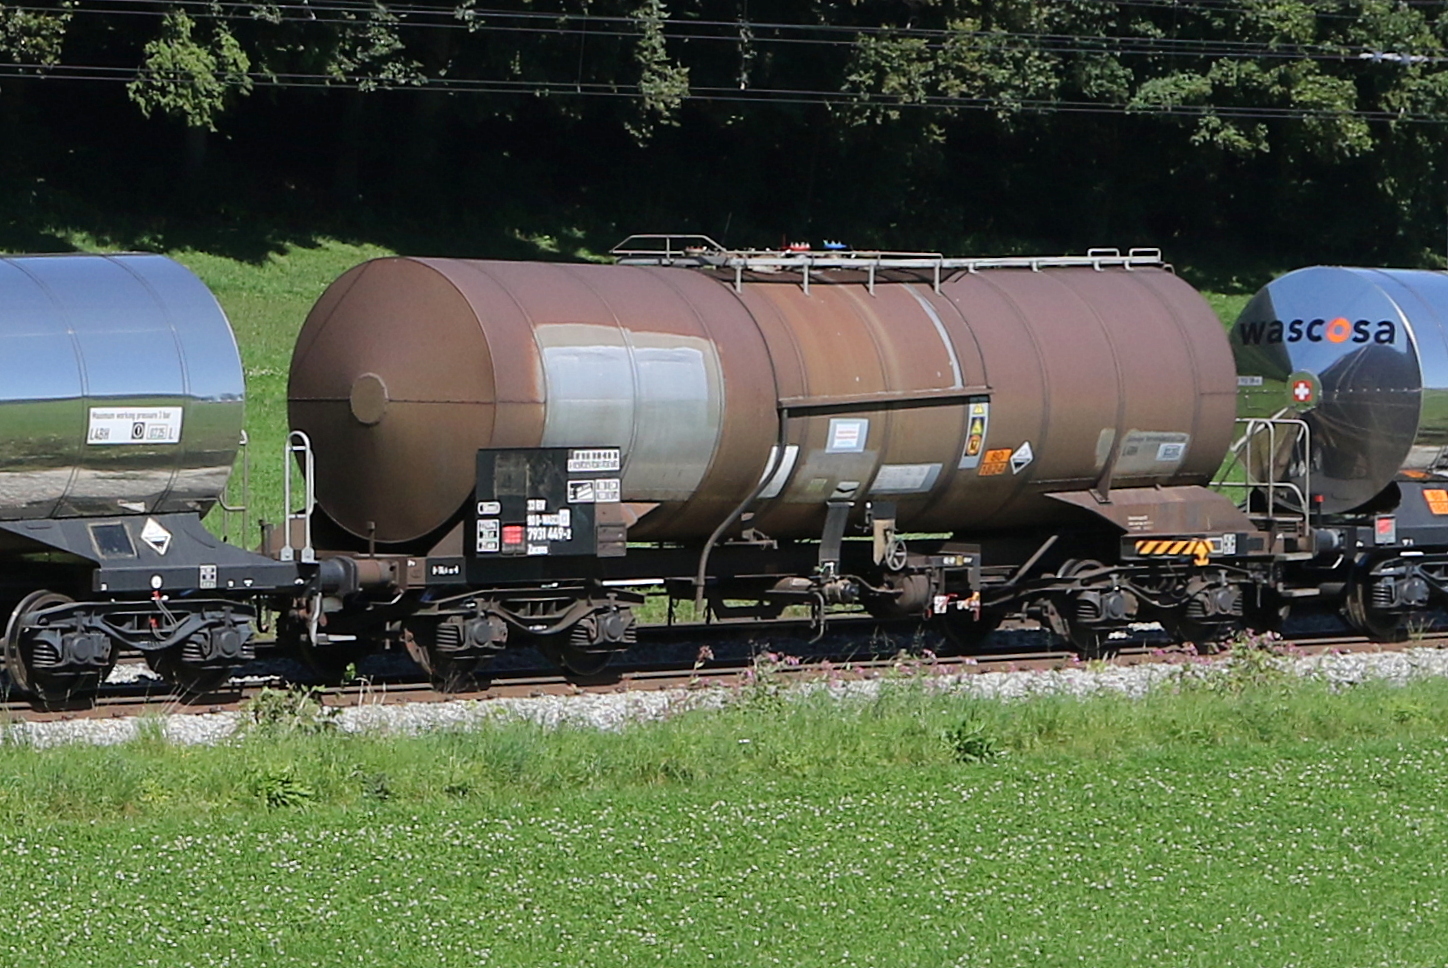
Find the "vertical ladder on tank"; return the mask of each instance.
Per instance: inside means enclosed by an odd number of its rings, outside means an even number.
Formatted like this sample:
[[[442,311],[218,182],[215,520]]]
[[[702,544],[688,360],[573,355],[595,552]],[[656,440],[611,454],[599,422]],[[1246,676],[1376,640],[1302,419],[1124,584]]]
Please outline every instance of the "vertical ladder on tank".
[[[221,529],[222,540],[230,544],[233,540],[233,521],[236,516],[240,516],[240,529],[237,533],[243,546],[247,539],[250,494],[249,489],[250,467],[249,436],[244,429],[240,435],[238,446],[241,469],[240,499],[238,504],[231,504],[228,499],[232,494],[232,485],[235,480],[235,475],[228,479],[227,485],[217,503],[222,512]]]
[[[284,490],[283,544],[279,552],[280,561],[298,561],[313,564],[316,560],[312,539],[312,518],[315,504],[314,481],[314,456],[309,436],[303,431],[291,431],[288,436],[284,456],[283,480]],[[302,508],[296,509],[293,491],[293,479],[298,470],[296,458],[300,458],[300,472],[302,476]],[[299,526],[300,538],[294,529]],[[293,546],[299,539],[300,547]]]

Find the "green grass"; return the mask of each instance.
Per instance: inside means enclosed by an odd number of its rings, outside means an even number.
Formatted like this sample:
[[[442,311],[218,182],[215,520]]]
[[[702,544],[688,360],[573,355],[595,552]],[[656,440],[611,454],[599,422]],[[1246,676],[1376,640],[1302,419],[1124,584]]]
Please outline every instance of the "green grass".
[[[828,699],[787,702],[766,683],[746,691],[740,706],[607,733],[517,725],[406,738],[272,732],[220,749],[173,748],[153,737],[119,748],[0,749],[0,962],[57,965],[704,965],[1039,965],[1140,963],[1223,965],[1440,965],[1448,948],[1448,865],[1441,805],[1448,793],[1448,682],[1363,686],[1335,694],[1319,683],[1295,683],[1259,661],[1226,678],[1141,699],[1048,699],[1012,704],[934,695],[913,682],[892,683],[878,699],[842,705]]]
[[[1224,293],[1209,291],[1202,291],[1203,295],[1210,306],[1215,311],[1226,327],[1232,326],[1253,295],[1249,293]]]
[[[815,780],[898,768],[936,770],[958,766],[957,735],[966,724],[1012,758],[1041,756],[1104,759],[1232,746],[1294,747],[1301,742],[1348,743],[1386,738],[1415,742],[1448,736],[1448,682],[1429,680],[1404,688],[1368,684],[1340,694],[1320,683],[1289,680],[1269,657],[1251,651],[1229,677],[1214,676],[1139,699],[1105,696],[1086,701],[1060,696],[1016,704],[933,694],[912,677],[888,684],[877,699],[841,703],[826,694],[786,702],[766,674],[725,711],[696,711],[625,731],[547,730],[518,722],[405,738],[268,728],[243,741],[219,748],[176,747],[152,737],[121,747],[68,746],[40,752],[16,743],[0,743],[0,825],[29,825],[53,820],[104,821],[174,815],[225,816],[266,807],[258,792],[280,778],[305,779],[313,803],[352,808],[367,803],[370,779],[383,776],[396,799],[422,805],[475,796],[490,798],[575,791],[746,784],[786,775]],[[290,704],[267,703],[273,720],[297,720]]]
[[[1308,746],[1289,759],[1218,751],[1190,760],[1016,762],[937,775],[896,771],[870,785],[780,780],[748,790],[577,794],[488,805],[452,804],[424,812],[385,803],[360,814],[324,809],[297,816],[251,817],[223,825],[181,820],[122,826],[53,826],[0,838],[0,882],[6,893],[0,949],[9,964],[86,965],[706,965],[1022,965],[1109,964],[1294,965],[1441,965],[1444,951],[1444,824],[1437,807],[1448,788],[1448,764],[1440,747],[1363,744],[1334,751]]]

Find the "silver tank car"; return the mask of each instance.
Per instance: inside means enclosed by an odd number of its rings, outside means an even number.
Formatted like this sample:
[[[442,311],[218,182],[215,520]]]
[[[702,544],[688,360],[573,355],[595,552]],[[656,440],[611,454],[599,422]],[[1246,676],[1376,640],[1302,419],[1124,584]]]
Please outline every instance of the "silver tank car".
[[[1286,274],[1261,289],[1243,310],[1230,335],[1239,373],[1239,414],[1244,417],[1300,417],[1310,428],[1310,453],[1281,440],[1271,466],[1276,479],[1301,484],[1308,473],[1321,510],[1327,513],[1351,512],[1373,500],[1399,476],[1419,479],[1448,477],[1448,274],[1433,271],[1313,266]]]
[[[240,359],[230,324],[209,290],[188,269],[165,257],[145,254],[0,257],[0,520],[208,510],[228,480],[243,427],[244,381]]]

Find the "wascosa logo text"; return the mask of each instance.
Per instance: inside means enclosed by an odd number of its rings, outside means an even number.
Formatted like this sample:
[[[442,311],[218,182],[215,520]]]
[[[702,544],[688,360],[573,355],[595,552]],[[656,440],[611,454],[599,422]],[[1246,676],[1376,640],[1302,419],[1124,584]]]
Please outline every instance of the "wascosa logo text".
[[[1243,345],[1294,343],[1301,341],[1339,343],[1349,342],[1362,343],[1393,344],[1396,338],[1396,325],[1391,319],[1373,322],[1363,319],[1351,322],[1343,316],[1331,320],[1315,319],[1308,321],[1297,319],[1287,322],[1258,320],[1241,322],[1236,330]]]

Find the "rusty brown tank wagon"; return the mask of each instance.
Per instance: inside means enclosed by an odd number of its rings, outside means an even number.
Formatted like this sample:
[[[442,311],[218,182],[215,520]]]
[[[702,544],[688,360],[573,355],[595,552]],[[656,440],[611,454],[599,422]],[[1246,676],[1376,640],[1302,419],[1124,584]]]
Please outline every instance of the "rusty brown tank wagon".
[[[777,537],[818,537],[828,501],[886,496],[897,504],[899,527],[927,531],[1010,527],[1050,517],[1049,492],[1087,490],[1108,475],[1115,488],[1204,484],[1222,462],[1235,417],[1235,371],[1216,316],[1192,288],[1148,258],[1135,260],[1036,260],[1038,269],[957,269],[940,283],[900,277],[818,280],[809,289],[758,266],[742,276],[677,266],[544,264],[396,258],[365,263],[336,281],[309,316],[296,347],[289,388],[291,425],[310,434],[317,459],[316,499],[332,520],[356,537],[410,548],[456,523],[473,490],[476,450],[486,447],[620,447],[622,500],[637,519],[629,534],[643,541],[705,537],[753,490],[785,440],[783,459],[754,506],[754,527]]]
[[[705,239],[634,237],[608,266],[389,257],[346,272],[320,298],[298,338],[289,385],[290,417],[315,459],[316,540],[323,557],[348,559],[357,575],[348,592],[307,604],[295,619],[316,629],[314,651],[403,631],[415,655],[443,678],[468,670],[513,635],[534,639],[576,671],[595,668],[633,636],[631,582],[662,581],[675,598],[693,598],[719,616],[775,615],[788,604],[811,603],[820,622],[827,606],[856,602],[879,616],[941,616],[958,636],[989,629],[1009,608],[1024,607],[1085,646],[1149,612],[1201,634],[1241,621],[1241,574],[1166,575],[1211,540],[1217,554],[1254,526],[1234,505],[1205,487],[1233,440],[1235,367],[1220,324],[1204,300],[1149,249],[1055,258],[948,259],[935,254],[727,252]],[[1123,586],[1117,545],[1122,532],[1182,541],[1181,552],[1140,560],[1138,592]],[[1090,537],[1060,543],[1075,528]]]

